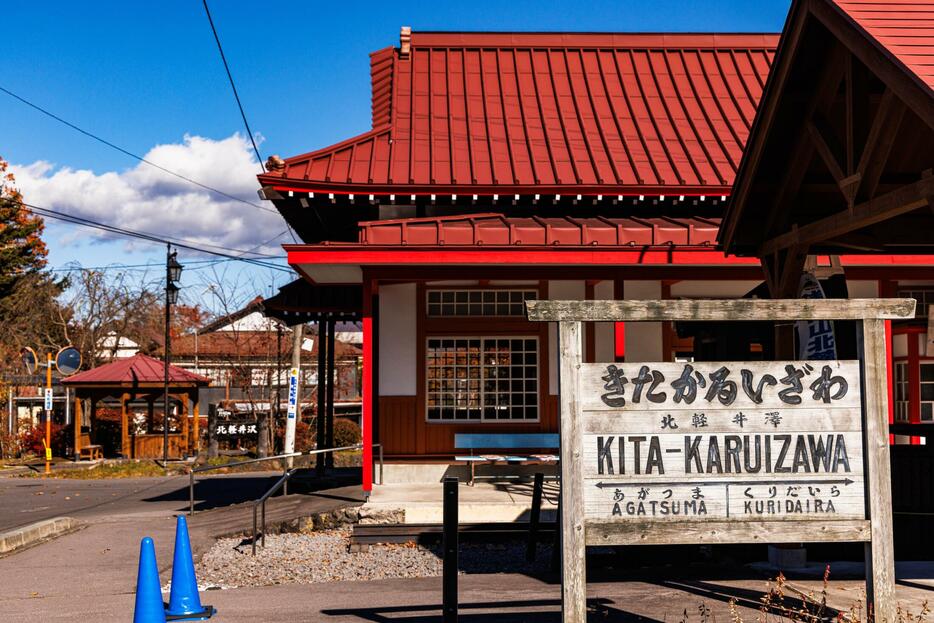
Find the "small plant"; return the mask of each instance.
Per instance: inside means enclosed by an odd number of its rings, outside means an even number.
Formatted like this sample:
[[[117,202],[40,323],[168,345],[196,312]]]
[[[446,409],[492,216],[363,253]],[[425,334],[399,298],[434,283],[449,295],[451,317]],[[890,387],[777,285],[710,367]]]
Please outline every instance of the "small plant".
[[[19,442],[20,451],[24,454],[31,454],[36,456],[45,457],[45,451],[46,429],[44,424],[39,424],[25,429],[19,436],[18,444]],[[51,446],[53,455],[60,456],[64,456],[69,443],[68,434],[69,430],[62,426],[53,423],[51,426]]]
[[[803,591],[791,585],[781,573],[772,581],[767,582],[766,592],[761,599],[756,623],[790,622],[801,623],[874,623],[875,620],[863,597],[853,602],[848,610],[844,611],[828,606],[830,565],[825,568],[820,591]],[[890,623],[925,623],[932,611],[925,600],[918,615],[913,614],[902,606],[898,604],[896,620]],[[736,598],[730,598],[729,603],[730,623],[744,623],[744,619],[739,610]],[[702,613],[705,606],[701,604],[698,611]],[[685,608],[683,621],[687,619],[687,612]]]

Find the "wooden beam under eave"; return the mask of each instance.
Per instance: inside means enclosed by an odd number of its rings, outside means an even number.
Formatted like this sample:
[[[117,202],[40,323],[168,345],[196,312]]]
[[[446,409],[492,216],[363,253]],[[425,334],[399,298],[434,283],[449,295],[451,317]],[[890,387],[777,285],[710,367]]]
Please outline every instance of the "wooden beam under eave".
[[[834,135],[831,127],[821,115],[815,114],[812,119],[807,122],[806,127],[814,147],[836,183],[839,190],[843,195],[849,208],[852,207],[857,190],[860,184],[861,176],[858,172],[850,176],[840,163],[838,156],[843,149]]]
[[[844,76],[847,53],[839,44],[830,51],[828,60],[820,74],[816,89],[803,114],[804,129],[796,136],[795,144],[790,153],[790,163],[787,167],[771,210],[767,214],[763,230],[767,235],[781,227],[788,217],[788,206],[798,194],[812,159],[815,148],[809,132],[805,131],[816,114],[828,114],[835,98],[840,89],[840,84]]]
[[[804,245],[808,246],[837,238],[925,206],[934,194],[934,176],[928,176],[918,181],[881,196],[855,206],[850,210],[837,213],[780,235],[760,246],[758,256],[763,257],[784,249]]]
[[[864,148],[857,166],[856,171],[862,178],[856,195],[871,198],[876,194],[881,177],[896,139],[897,134],[906,109],[904,105],[895,95],[891,89],[887,89],[880,104],[866,140]]]

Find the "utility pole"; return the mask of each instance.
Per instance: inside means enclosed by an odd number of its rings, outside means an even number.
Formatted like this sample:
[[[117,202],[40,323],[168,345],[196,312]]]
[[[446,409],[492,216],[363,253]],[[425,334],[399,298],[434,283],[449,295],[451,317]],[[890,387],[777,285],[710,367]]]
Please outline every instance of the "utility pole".
[[[51,351],[47,355],[46,378],[45,409],[46,416],[45,427],[45,474],[51,474],[50,466],[52,457],[51,448],[51,438],[52,400],[52,367],[53,361]]]

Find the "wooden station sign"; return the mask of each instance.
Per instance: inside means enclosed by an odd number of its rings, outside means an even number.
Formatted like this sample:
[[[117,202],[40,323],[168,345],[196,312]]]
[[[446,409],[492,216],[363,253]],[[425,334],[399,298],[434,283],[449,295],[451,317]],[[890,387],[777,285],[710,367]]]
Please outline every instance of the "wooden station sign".
[[[527,301],[529,320],[558,322],[561,484],[562,614],[565,623],[586,621],[586,545],[854,541],[866,543],[868,601],[877,621],[896,619],[889,450],[886,320],[914,317],[913,299],[824,299],[744,300]],[[859,361],[807,361],[684,363],[582,363],[582,322],[739,321],[794,321],[798,320],[858,320]]]
[[[751,362],[582,364],[581,373],[582,471],[586,522],[636,522],[655,520],[671,522],[821,520],[865,518],[864,476],[859,364],[855,361],[818,362]]]

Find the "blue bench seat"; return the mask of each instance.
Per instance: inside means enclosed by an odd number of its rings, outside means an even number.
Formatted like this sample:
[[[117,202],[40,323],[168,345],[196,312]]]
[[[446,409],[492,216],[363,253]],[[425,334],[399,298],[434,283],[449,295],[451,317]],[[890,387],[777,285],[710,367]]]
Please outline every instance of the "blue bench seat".
[[[455,460],[469,463],[471,470],[469,485],[476,479],[475,466],[482,463],[529,464],[542,463],[556,463],[560,458],[555,454],[539,454],[525,455],[478,453],[477,450],[508,450],[537,449],[542,450],[559,449],[559,435],[550,433],[492,433],[488,434],[472,433],[456,433],[454,443],[457,450],[468,449],[471,454],[455,456]]]

